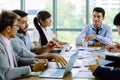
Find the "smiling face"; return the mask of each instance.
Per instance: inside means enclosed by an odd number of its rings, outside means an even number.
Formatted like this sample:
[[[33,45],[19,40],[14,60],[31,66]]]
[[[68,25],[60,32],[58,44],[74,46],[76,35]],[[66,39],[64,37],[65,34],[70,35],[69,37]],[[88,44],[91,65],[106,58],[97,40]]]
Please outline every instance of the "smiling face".
[[[24,35],[27,31],[28,27],[28,17],[26,15],[25,17],[21,17],[19,20],[19,28],[18,33],[23,33]]]
[[[100,28],[102,24],[102,22],[104,19],[104,18],[101,12],[98,12],[94,11],[93,14],[93,24],[95,27],[96,28]]]
[[[43,21],[41,19],[40,22],[42,26],[42,27],[46,28],[46,27],[51,25],[51,17],[48,18]]]

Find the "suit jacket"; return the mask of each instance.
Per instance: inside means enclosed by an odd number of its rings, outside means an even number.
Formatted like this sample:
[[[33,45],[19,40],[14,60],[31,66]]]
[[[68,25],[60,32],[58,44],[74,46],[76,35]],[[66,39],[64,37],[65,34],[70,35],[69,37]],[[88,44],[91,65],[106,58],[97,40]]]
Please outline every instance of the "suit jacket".
[[[120,80],[120,68],[116,67],[100,66],[95,70],[95,73],[94,71],[93,75],[101,80]],[[109,60],[116,61],[113,63],[118,63],[111,66],[116,66],[117,65],[118,66],[119,64],[119,67],[120,67],[120,61],[120,57],[112,56],[108,56],[107,54],[106,59]]]
[[[29,58],[33,58],[37,55],[31,51],[35,48],[34,47],[31,41],[30,40],[29,35],[27,34],[24,36],[23,37],[25,38],[26,46],[23,40],[21,40],[22,35],[21,37],[18,33],[16,37],[11,39],[11,41],[13,48],[14,52],[19,56]]]
[[[7,49],[6,48],[5,43],[2,37],[1,36],[0,34],[0,80],[10,80],[15,78],[29,76],[30,74],[30,67],[25,65],[28,65],[33,64],[34,60],[37,60],[34,58],[23,58],[19,57],[16,53],[15,55],[13,51],[12,54],[13,52],[13,60],[15,67],[16,68],[11,68],[10,61],[8,55]],[[18,66],[22,66],[23,67],[18,67]]]

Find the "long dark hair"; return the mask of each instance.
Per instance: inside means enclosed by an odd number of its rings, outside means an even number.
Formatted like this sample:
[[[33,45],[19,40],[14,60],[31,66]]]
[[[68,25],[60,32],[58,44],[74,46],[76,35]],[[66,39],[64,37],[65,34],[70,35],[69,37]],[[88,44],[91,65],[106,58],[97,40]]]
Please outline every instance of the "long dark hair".
[[[33,21],[35,26],[39,33],[40,37],[41,41],[40,39],[41,43],[41,46],[43,46],[47,44],[48,42],[46,37],[41,27],[38,23],[38,20],[36,16]]]
[[[42,25],[40,21],[40,20],[44,21],[48,18],[52,16],[51,15],[48,11],[40,11],[36,14],[38,15],[34,18],[34,22],[33,20],[35,26],[38,31],[41,38],[41,46],[45,45],[49,42],[48,41],[41,27]],[[40,24],[40,25],[39,26],[39,24]]]

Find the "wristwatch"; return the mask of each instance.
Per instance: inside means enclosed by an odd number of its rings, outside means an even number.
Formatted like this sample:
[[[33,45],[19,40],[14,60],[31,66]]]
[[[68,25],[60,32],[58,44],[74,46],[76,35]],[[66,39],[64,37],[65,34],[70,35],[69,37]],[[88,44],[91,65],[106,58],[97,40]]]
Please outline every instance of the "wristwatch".
[[[34,67],[33,64],[30,64],[31,71],[33,72],[34,71]]]

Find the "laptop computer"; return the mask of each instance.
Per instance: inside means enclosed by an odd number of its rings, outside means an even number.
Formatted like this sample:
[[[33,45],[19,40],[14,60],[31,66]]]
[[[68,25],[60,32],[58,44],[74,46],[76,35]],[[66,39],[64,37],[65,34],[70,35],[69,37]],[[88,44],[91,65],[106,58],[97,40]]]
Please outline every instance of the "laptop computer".
[[[66,51],[69,51],[71,48],[72,47],[68,45],[70,44],[66,44],[62,47],[64,48],[56,48],[49,53],[55,53],[60,54]]]
[[[40,73],[39,76],[39,77],[43,78],[41,77],[48,78],[62,78],[68,73],[71,71],[75,61],[77,57],[78,51],[72,55],[69,60],[66,67],[64,68],[59,68],[51,69],[47,69],[47,70]]]
[[[58,54],[60,55],[64,55],[66,50],[68,49],[69,45],[70,44],[68,44],[64,45],[64,46],[60,53]]]

